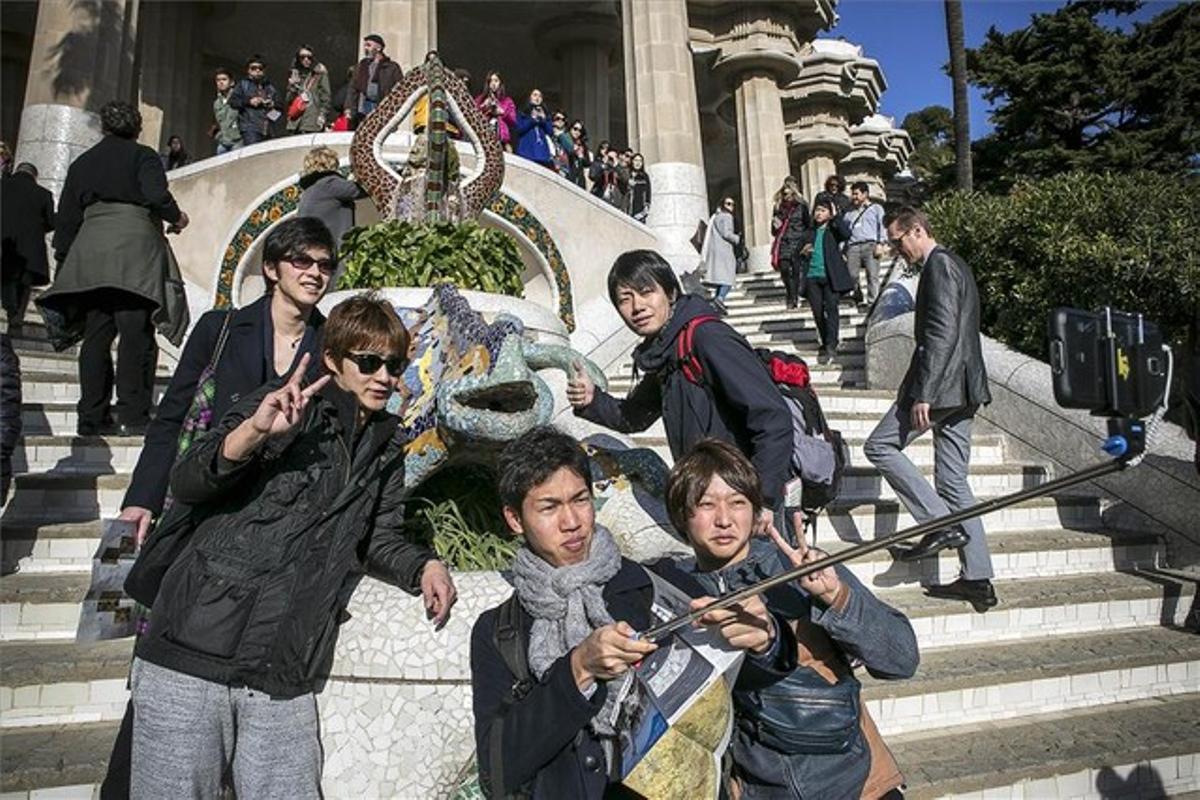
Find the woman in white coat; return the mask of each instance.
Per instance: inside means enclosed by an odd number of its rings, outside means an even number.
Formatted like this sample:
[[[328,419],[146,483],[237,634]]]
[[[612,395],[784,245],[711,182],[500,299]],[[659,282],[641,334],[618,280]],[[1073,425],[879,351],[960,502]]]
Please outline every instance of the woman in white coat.
[[[705,282],[715,287],[713,302],[722,313],[726,311],[724,301],[735,281],[737,265],[736,247],[741,236],[736,232],[733,215],[735,203],[732,197],[724,197],[710,219],[701,255],[705,269]]]

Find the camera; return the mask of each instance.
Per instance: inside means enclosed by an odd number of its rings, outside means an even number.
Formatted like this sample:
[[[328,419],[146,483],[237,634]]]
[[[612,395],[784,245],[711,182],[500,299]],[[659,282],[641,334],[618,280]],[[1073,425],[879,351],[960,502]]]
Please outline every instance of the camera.
[[[1050,317],[1050,361],[1055,399],[1060,406],[1090,410],[1094,416],[1139,418],[1151,415],[1163,402],[1170,377],[1170,351],[1164,344],[1160,328],[1140,315],[1121,312],[1107,307],[1093,312],[1070,308],[1055,308]]]

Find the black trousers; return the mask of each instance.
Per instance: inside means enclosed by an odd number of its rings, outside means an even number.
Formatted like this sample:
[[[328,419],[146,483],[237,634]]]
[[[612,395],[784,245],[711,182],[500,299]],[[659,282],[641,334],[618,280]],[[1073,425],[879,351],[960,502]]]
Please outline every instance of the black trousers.
[[[785,288],[787,307],[792,308],[798,307],[799,302],[802,270],[806,268],[807,262],[803,257],[780,259],[779,269]]]
[[[825,278],[808,278],[805,287],[805,294],[813,313],[814,321],[820,337],[822,348],[832,354],[839,342],[839,299]]]
[[[115,407],[117,421],[127,425],[144,425],[148,420],[158,351],[151,319],[155,304],[141,297],[118,289],[103,289],[88,293],[84,300],[86,311],[84,330],[79,353],[79,369],[81,396],[77,406],[79,426],[94,427],[107,423],[109,416],[108,407],[114,385],[114,367],[111,352],[113,341],[119,337],[115,375],[117,399]]]

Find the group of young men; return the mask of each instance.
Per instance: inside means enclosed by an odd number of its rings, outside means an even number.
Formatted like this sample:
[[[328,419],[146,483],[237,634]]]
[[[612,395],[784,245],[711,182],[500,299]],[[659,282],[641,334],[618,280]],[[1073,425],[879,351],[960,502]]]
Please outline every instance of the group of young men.
[[[385,406],[407,364],[408,334],[387,301],[362,294],[337,305],[324,323],[318,351],[323,371],[310,370],[307,354],[275,380],[241,399],[179,458],[171,473],[172,506],[154,536],[177,535],[186,515],[186,534],[163,579],[133,667],[132,797],[213,797],[228,780],[241,797],[320,797],[321,750],[315,694],[328,672],[340,620],[361,575],[372,574],[423,598],[435,625],[445,621],[457,596],[446,565],[403,533],[403,442]],[[471,640],[472,691],[480,782],[488,796],[619,797],[623,771],[614,714],[621,679],[659,645],[637,638],[651,623],[656,581],[666,581],[702,606],[708,599],[824,555],[785,528],[780,482],[790,425],[758,391],[746,341],[717,319],[695,331],[696,362],[708,372],[703,385],[679,377],[670,342],[703,299],[684,295],[669,266],[653,251],[634,251],[619,257],[609,277],[610,298],[628,326],[644,340],[634,353],[647,377],[626,401],[610,398],[577,371],[567,389],[576,413],[620,430],[642,429],[662,415],[676,461],[665,491],[672,524],[695,555],[642,566],[622,557],[610,532],[596,524],[588,458],[575,439],[551,427],[535,428],[504,448],[497,471],[503,520],[524,543],[513,565],[514,598],[478,618]],[[732,695],[738,721],[722,779],[743,797],[820,796],[896,797],[904,779],[857,698],[854,664],[885,680],[912,676],[919,657],[909,621],[838,566],[700,619],[728,649],[746,652]],[[892,245],[925,269],[917,303],[917,350],[897,402],[869,439],[866,451],[919,519],[968,502],[965,471],[973,409],[988,400],[978,341],[978,302],[968,268],[934,242],[923,214],[907,208],[888,223]],[[922,540],[911,557],[923,557],[949,546],[963,549],[964,579],[946,593],[987,606],[990,569],[982,529],[965,526]],[[937,488],[929,487],[900,451],[931,426],[938,455]],[[276,258],[302,276],[331,272],[332,253],[315,252],[306,261],[290,251]],[[515,635],[520,644],[517,662],[503,639]]]

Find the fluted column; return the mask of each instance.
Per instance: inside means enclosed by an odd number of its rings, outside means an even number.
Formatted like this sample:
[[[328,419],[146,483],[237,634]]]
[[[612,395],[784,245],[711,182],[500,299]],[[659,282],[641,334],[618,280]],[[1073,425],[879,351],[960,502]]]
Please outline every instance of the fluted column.
[[[693,61],[688,42],[688,14],[685,0],[621,0],[626,76],[626,111],[630,147],[643,153],[652,183],[653,199],[647,224],[658,234],[660,251],[681,272],[695,267],[698,255],[689,243],[699,221],[707,218],[708,209]]]
[[[43,0],[39,4],[26,91],[17,144],[17,159],[34,163],[40,171],[40,182],[57,195],[71,161],[101,137],[96,111],[112,99],[135,100],[134,62],[139,0]]]
[[[143,116],[143,131],[139,141],[157,150],[164,149],[170,134],[180,134],[188,142],[187,134],[191,131],[191,102],[200,87],[200,59],[195,40],[196,27],[195,10],[191,4],[175,2],[147,2],[142,4],[139,25],[140,74],[139,89],[139,107]]]
[[[593,145],[611,137],[610,89],[609,70],[613,50],[621,36],[620,23],[615,14],[589,13],[574,13],[568,16],[553,19],[538,29],[535,36],[539,49],[562,61],[562,106],[572,118],[577,117],[584,121]]]
[[[360,38],[372,33],[380,34],[386,40],[386,53],[406,71],[423,63],[428,50],[437,49],[437,0],[362,0],[360,16]]]

